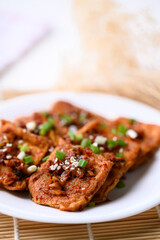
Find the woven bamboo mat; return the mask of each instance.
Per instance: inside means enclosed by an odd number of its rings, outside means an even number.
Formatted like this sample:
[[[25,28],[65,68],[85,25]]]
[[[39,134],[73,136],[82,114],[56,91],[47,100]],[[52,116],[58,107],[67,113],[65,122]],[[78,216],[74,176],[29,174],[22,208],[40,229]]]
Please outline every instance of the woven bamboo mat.
[[[70,240],[76,240],[80,239],[89,240],[136,240],[151,240],[160,239],[160,210],[159,206],[156,207],[138,215],[120,220],[111,222],[103,223],[91,224],[75,225],[53,224],[42,223],[13,218],[2,214],[0,214],[0,239],[7,240]],[[14,92],[9,92],[2,95],[4,100],[21,94]]]

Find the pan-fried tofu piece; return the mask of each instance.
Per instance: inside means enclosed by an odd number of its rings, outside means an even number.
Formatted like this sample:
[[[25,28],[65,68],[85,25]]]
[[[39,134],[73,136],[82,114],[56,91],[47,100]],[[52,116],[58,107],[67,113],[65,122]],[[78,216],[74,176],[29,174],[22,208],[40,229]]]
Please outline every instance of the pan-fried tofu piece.
[[[0,184],[6,188],[12,190],[21,190],[27,187],[26,180],[31,174],[33,172],[37,170],[37,166],[48,152],[48,151],[52,145],[51,141],[50,141],[43,137],[35,135],[21,128],[16,127],[13,123],[3,120],[1,121],[0,136]]]
[[[104,158],[101,154],[94,154],[90,149],[86,149],[81,146],[68,144],[64,144],[56,148],[45,163],[41,165],[37,172],[30,177],[29,182],[29,189],[32,196],[32,200],[36,203],[46,205],[57,208],[61,210],[70,211],[76,211],[81,210],[90,202],[92,198],[104,183],[113,165],[112,161],[114,158],[113,154],[109,154],[108,158]]]

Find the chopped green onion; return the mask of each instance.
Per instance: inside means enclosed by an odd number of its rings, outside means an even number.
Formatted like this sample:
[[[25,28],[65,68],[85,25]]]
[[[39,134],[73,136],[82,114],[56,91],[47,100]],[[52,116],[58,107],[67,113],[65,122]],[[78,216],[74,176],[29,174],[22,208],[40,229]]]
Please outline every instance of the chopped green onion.
[[[80,113],[79,118],[80,119],[78,119],[80,123],[84,123],[86,116],[86,114],[84,113]]]
[[[91,140],[89,139],[83,139],[81,142],[81,146],[83,146],[85,148],[90,146],[91,144]]]
[[[95,202],[89,202],[88,206],[90,207],[94,207],[95,206]]]
[[[33,157],[31,155],[27,155],[29,156],[26,156],[23,158],[25,165],[29,165],[28,164],[33,162]]]
[[[117,129],[116,128],[112,128],[111,130],[114,135],[117,135]]]
[[[113,148],[116,147],[117,144],[116,141],[114,141],[110,139],[108,139],[107,144],[109,148]]]
[[[40,130],[40,135],[42,135],[42,136],[46,134],[46,132],[47,134],[49,130],[53,127],[54,123],[54,119],[51,117],[49,117],[47,121],[44,123],[43,124],[41,129]]]
[[[137,121],[134,119],[129,119],[129,123],[133,124],[134,123]]]
[[[65,114],[63,114],[62,116],[61,114],[61,119],[64,123],[68,125],[69,124],[71,124],[73,120],[72,119],[69,115]]]
[[[70,131],[66,134],[70,137],[71,141],[75,141],[76,138],[74,132],[72,131]]]
[[[123,157],[123,153],[115,153],[116,156],[122,158]]]
[[[53,126],[55,122],[55,121],[52,117],[48,117],[48,118],[47,122],[50,123],[51,126]]]
[[[44,162],[50,157],[48,156],[47,156],[43,158],[42,161]]]
[[[121,180],[117,183],[116,187],[118,188],[122,188],[125,187],[125,183]]]
[[[61,159],[59,160],[64,160],[64,159],[66,155],[66,153],[62,151],[58,150],[56,152],[56,158]]]
[[[19,151],[27,152],[29,148],[28,147],[25,143],[24,145],[18,145],[18,148],[21,150]]]
[[[118,132],[123,135],[125,135],[127,131],[127,127],[125,125],[119,124],[118,127]]]
[[[81,141],[83,139],[83,135],[81,134],[79,134],[74,137],[76,137],[76,141]]]
[[[48,116],[48,112],[44,111],[42,111],[41,114],[42,116],[47,117]]]
[[[80,159],[78,165],[78,167],[83,168],[85,168],[88,162],[89,161],[87,161],[84,159]]]
[[[102,152],[101,151],[98,146],[93,146],[95,145],[91,144],[91,149],[94,153],[98,154]]]
[[[100,123],[99,126],[100,128],[104,129],[108,126],[104,123]]]
[[[122,139],[118,139],[117,142],[120,146],[125,147],[126,145],[126,144]]]

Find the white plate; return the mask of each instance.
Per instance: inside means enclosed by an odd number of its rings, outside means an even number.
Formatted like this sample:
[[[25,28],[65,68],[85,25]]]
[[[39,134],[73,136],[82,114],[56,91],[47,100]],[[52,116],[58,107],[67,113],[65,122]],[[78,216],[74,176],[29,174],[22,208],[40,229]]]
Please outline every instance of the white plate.
[[[87,208],[81,212],[63,212],[53,208],[44,206],[38,205],[31,201],[26,194],[14,193],[3,190],[0,191],[0,211],[5,214],[29,220],[44,222],[59,223],[70,223],[74,224],[99,222],[115,220],[137,214],[151,208],[160,203],[160,155],[160,151],[158,151],[154,159],[148,163],[140,167],[134,172],[127,174],[127,178],[125,181],[126,187],[122,189],[113,189],[109,195],[110,201],[92,208]],[[92,93],[51,92],[53,93],[48,93],[28,95],[19,97],[9,100],[0,103],[0,118],[11,120],[22,115],[27,115],[35,111],[47,109],[53,102],[59,99],[68,100],[78,105],[103,115],[107,117],[112,115],[121,116],[125,116],[146,122],[160,124],[160,112],[143,104],[125,98],[109,95]]]

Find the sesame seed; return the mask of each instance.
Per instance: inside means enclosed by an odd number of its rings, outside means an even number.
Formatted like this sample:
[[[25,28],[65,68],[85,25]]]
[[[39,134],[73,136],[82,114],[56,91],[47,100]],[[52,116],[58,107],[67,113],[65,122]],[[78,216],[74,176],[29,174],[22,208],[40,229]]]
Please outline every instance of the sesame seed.
[[[117,141],[117,137],[115,136],[111,139],[113,139],[113,141]]]
[[[30,173],[32,173],[36,171],[37,170],[37,166],[35,165],[31,165],[33,166],[29,166],[27,169],[27,172]]]
[[[20,144],[24,141],[22,139],[18,141],[18,144]]]
[[[6,152],[7,150],[7,148],[3,148],[5,149],[0,149],[1,152]]]
[[[119,153],[123,153],[124,149],[122,148],[120,148],[119,151]]]
[[[26,129],[23,129],[24,134],[26,131]]]
[[[50,152],[52,152],[54,149],[54,147],[52,146],[47,150]]]
[[[78,166],[78,162],[74,162],[73,164],[72,162],[72,166],[78,167],[76,166]]]
[[[99,145],[97,144],[99,143],[95,142],[92,144],[97,147]]]
[[[11,159],[12,157],[12,156],[8,154],[7,156],[6,154],[6,159]]]
[[[32,122],[28,122],[26,125],[26,128],[30,131],[31,131],[35,130],[36,126],[36,123],[34,121],[30,121]]]
[[[132,129],[128,129],[126,133],[126,135],[132,138],[133,139],[137,138],[138,135],[137,132],[136,132]]]
[[[104,145],[106,143],[107,139],[106,137],[101,136],[97,136],[94,141],[98,144],[100,144]]]
[[[72,156],[70,159],[70,161],[71,163],[76,161],[76,159]]]
[[[93,135],[89,135],[89,139],[93,139]]]
[[[71,164],[66,160],[65,159],[65,164],[67,165]]]
[[[58,159],[56,158],[54,161],[54,163],[57,163]]]
[[[21,151],[17,156],[18,159],[23,160],[23,159],[25,156],[25,152]]]
[[[6,140],[7,140],[7,136],[5,135],[2,137]]]
[[[12,147],[12,143],[7,143],[6,146],[8,147]]]
[[[61,168],[61,166],[59,166],[58,165],[57,170],[60,170]]]
[[[104,147],[100,147],[99,149],[103,151],[104,149]]]
[[[71,171],[75,169],[76,168],[72,166],[70,169]]]
[[[76,125],[70,125],[69,127],[69,131],[73,131],[71,132],[76,133],[78,129]]]

